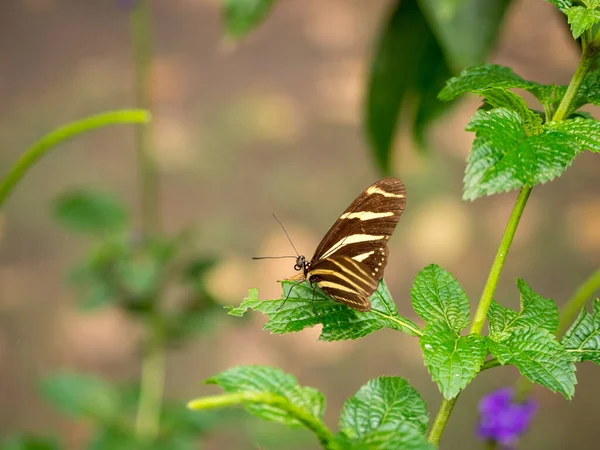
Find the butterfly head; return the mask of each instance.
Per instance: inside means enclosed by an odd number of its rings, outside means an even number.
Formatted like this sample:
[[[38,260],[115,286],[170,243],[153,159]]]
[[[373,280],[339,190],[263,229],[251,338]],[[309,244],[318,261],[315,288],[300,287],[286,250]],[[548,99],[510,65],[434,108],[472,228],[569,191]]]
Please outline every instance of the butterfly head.
[[[294,266],[294,270],[298,271],[302,270],[306,276],[310,269],[310,262],[305,259],[307,258],[303,255],[298,255],[296,259],[296,263]]]

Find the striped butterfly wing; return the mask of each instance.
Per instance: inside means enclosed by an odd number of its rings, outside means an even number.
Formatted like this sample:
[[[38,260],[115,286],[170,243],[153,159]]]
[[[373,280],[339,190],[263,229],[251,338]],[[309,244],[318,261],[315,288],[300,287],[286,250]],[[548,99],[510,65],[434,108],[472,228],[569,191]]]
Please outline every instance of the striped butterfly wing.
[[[311,262],[307,277],[318,285],[336,300],[361,311],[370,311],[369,296],[376,290],[378,282],[382,279],[389,252],[387,243],[398,222],[406,204],[406,192],[403,183],[395,178],[385,178],[376,182],[360,194],[342,214],[327,233],[317,248]],[[362,282],[350,277],[354,284],[340,277],[352,271],[361,277]],[[339,272],[333,273],[336,266]],[[328,269],[327,273],[321,272]]]

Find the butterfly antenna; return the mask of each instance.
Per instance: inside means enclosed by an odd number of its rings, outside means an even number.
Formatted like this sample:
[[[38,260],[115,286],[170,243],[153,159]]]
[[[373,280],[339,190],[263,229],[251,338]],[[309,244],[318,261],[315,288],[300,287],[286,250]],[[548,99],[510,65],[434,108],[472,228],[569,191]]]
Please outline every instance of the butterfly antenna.
[[[297,256],[300,256],[290,237],[281,221],[277,218],[277,217],[273,212],[273,216],[275,219],[279,224],[284,232],[286,236],[293,248],[296,253]]]
[[[288,258],[292,258],[296,259],[298,257],[291,255],[289,256],[272,256],[256,257],[252,257],[253,260],[268,259],[277,259]]]

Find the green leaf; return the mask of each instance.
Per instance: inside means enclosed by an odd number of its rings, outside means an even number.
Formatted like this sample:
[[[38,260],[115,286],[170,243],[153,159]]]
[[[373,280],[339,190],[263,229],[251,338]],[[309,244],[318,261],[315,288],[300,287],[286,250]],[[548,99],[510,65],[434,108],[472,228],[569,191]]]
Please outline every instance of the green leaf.
[[[504,307],[493,301],[488,312],[488,317],[490,332],[490,337],[496,341],[500,341],[508,337],[509,333],[520,328],[544,328],[552,333],[556,333],[558,325],[558,309],[553,299],[545,298],[537,294],[527,285],[525,281],[518,279],[517,286],[521,294],[520,301],[521,307],[519,313]]]
[[[599,22],[600,22],[600,11],[595,9],[591,9],[581,6],[573,6],[564,11],[567,16],[571,29],[574,38],[577,39],[587,30],[591,28]]]
[[[593,303],[593,312],[591,315],[583,308],[579,316],[567,332],[561,342],[567,352],[573,356],[577,362],[588,360],[600,365],[600,299],[595,299]]]
[[[522,119],[516,112],[501,108],[497,108],[490,111],[479,110],[468,125],[467,130],[476,132],[476,136],[465,173],[463,199],[472,200],[485,194],[489,195],[520,188],[524,186],[532,186],[550,181],[563,173],[579,152],[579,147],[573,137],[566,133],[557,131],[550,128],[537,135],[527,136]]]
[[[63,194],[55,201],[54,212],[57,219],[61,224],[71,231],[89,234],[100,234],[115,233],[124,230],[128,223],[127,213],[123,206],[116,198],[109,194],[82,189],[74,189]]]
[[[53,403],[55,407],[71,417],[91,419],[100,422],[108,422],[119,415],[119,393],[113,386],[97,378],[73,373],[58,373],[46,378],[41,385],[44,396]]]
[[[499,28],[503,22],[504,14],[511,0],[453,0],[442,2],[438,0],[420,0],[419,3],[439,42],[443,49],[443,53],[447,58],[453,68],[459,69],[485,61],[491,48],[496,40]]]
[[[582,106],[590,103],[597,106],[600,106],[600,70],[596,69],[597,70],[590,70],[586,75],[579,89],[578,90],[571,109],[570,112],[577,110]]]
[[[435,44],[435,39],[415,0],[403,0],[396,2],[386,23],[383,27],[375,49],[368,81],[365,110],[365,126],[368,139],[374,152],[375,160],[380,170],[385,174],[390,174],[391,154],[401,109],[406,100],[408,94],[417,83],[420,69],[426,50]]]
[[[427,406],[417,391],[409,385],[407,381],[399,377],[380,377],[370,381],[359,389],[357,393],[346,401],[342,409],[340,420],[340,429],[348,436],[352,438],[364,437],[372,433],[382,426],[389,425],[397,427],[403,424],[411,424],[422,436],[426,433],[428,426],[428,415]]]
[[[545,126],[549,129],[555,130],[569,135],[573,137],[579,146],[581,150],[589,150],[593,152],[600,152],[600,122],[593,119],[577,117],[557,122],[550,122]]]
[[[439,94],[440,100],[446,101],[450,101],[463,94],[469,92],[481,95],[490,90],[497,90],[522,89],[531,92],[549,111],[563,97],[567,86],[545,85],[535,82],[526,80],[514,73],[512,69],[504,66],[489,64],[483,64],[481,65],[473,66],[466,69],[457,76],[448,81],[445,88]]]
[[[448,328],[447,322],[432,322],[427,325],[419,342],[424,356],[424,361],[432,377],[433,381],[437,383],[442,394],[447,399],[452,399],[474,378],[479,371],[484,361],[487,351],[485,340],[482,336],[475,334],[462,336]]]
[[[21,436],[11,436],[3,440],[0,444],[0,450],[59,450],[61,447],[57,439],[47,437],[43,437],[28,435],[23,435]]]
[[[520,373],[531,381],[542,385],[554,392],[561,392],[565,397],[570,399],[574,394],[576,379],[573,358],[561,345],[550,331],[540,328],[518,328],[511,333],[508,338],[498,342],[492,339],[488,339],[488,347],[501,364],[512,364],[516,366]]]
[[[259,298],[257,289],[250,289],[249,294],[238,307],[227,306],[228,314],[240,317],[249,309],[264,313],[269,316],[269,320],[263,328],[275,334],[280,334],[300,331],[322,323],[323,326],[319,340],[330,341],[356,339],[384,328],[398,330],[413,336],[420,335],[421,331],[413,322],[399,315],[395,304],[384,282],[380,282],[377,290],[370,298],[372,310],[368,312],[359,312],[339,303],[334,302],[318,288],[312,288],[307,282],[299,284],[287,281],[282,281],[283,294],[281,299],[264,301]],[[287,301],[285,299],[292,288]],[[314,306],[312,302],[314,297]]]
[[[256,365],[254,366],[238,366],[223,372],[206,380],[207,384],[216,384],[229,393],[252,392],[269,393],[284,397],[292,404],[322,421],[323,417],[325,398],[316,388],[300,386],[294,377],[278,369]],[[268,405],[249,404],[244,406],[247,411],[262,419],[282,423],[289,426],[300,427],[304,425],[284,410]]]
[[[227,34],[234,38],[238,38],[246,34],[260,24],[264,20],[276,1],[274,0],[224,0],[223,5],[223,13],[225,24]]]
[[[493,89],[481,91],[481,95],[483,95],[486,103],[495,108],[505,108],[514,111],[518,113],[523,123],[525,131],[529,135],[539,134],[542,130],[542,124],[543,120],[541,116],[528,108],[522,97],[510,91],[499,89]]]
[[[546,0],[555,5],[559,10],[563,11],[573,6],[573,3],[569,0]]]
[[[417,274],[410,292],[413,309],[425,322],[444,321],[452,331],[458,332],[467,326],[470,320],[469,301],[464,291],[456,279],[449,273],[437,265],[431,265],[426,267]]]
[[[418,431],[409,423],[394,424],[389,423],[378,428],[374,431],[361,437],[355,439],[351,439],[341,433],[337,436],[336,443],[343,450],[434,450],[437,448],[428,442],[426,436]]]

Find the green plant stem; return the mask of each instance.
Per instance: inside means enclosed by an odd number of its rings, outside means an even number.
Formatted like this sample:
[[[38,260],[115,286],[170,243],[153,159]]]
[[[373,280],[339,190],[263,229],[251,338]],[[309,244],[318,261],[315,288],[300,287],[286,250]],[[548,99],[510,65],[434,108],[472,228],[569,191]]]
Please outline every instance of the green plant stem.
[[[526,186],[520,192],[510,217],[481,297],[470,331],[475,334],[480,334],[487,318],[487,313],[511,244],[526,203],[531,192],[531,188]],[[593,61],[597,51],[595,43],[589,44],[586,38],[582,38],[583,50],[579,64],[553,118],[554,121],[560,121],[567,117],[578,90]],[[450,400],[443,400],[433,424],[428,438],[431,443],[438,445],[453,408],[457,400],[458,396]]]
[[[0,183],[0,209],[19,181],[23,178],[27,171],[45,155],[59,144],[83,133],[107,126],[122,124],[126,124],[147,123],[150,119],[150,115],[146,110],[140,109],[133,109],[129,110],[122,110],[112,111],[87,117],[70,123],[56,129],[47,134],[28,148]]]
[[[524,187],[520,192],[508,222],[480,300],[471,326],[470,333],[475,334],[481,334],[496,287],[518,225],[531,191],[531,187]],[[438,445],[451,413],[459,396],[449,400],[443,399],[429,434],[429,442]]]
[[[560,339],[570,326],[575,318],[590,299],[596,291],[600,290],[600,268],[591,275],[584,283],[578,287],[574,293],[561,309],[557,333],[557,337]]]
[[[139,170],[139,190],[141,222],[140,226],[142,234],[146,235],[158,231],[160,224],[158,181],[158,171],[152,151],[152,127],[149,123],[145,125],[137,127],[136,134],[136,146],[137,162]],[[152,43],[151,22],[151,14],[148,0],[139,0],[131,14],[131,26],[134,67],[135,104],[138,107],[150,110],[151,106]]]
[[[280,409],[284,411],[297,420],[314,433],[323,447],[329,449],[334,449],[334,437],[332,432],[317,418],[308,412],[288,401],[285,397],[265,392],[242,392],[240,393],[232,393],[196,399],[188,403],[188,408],[196,410],[212,409],[217,408],[241,404],[265,404]]]
[[[135,427],[137,436],[140,441],[150,442],[156,438],[160,430],[160,415],[164,385],[166,363],[165,358],[165,348],[163,336],[162,327],[157,320],[153,323],[148,323],[146,328],[149,335],[144,347],[144,353],[142,361],[140,388],[140,395]]]
[[[160,430],[160,418],[166,366],[165,359],[165,345],[162,327],[157,317],[152,313],[146,322],[146,339],[142,364],[140,395],[136,420],[136,436],[145,442],[150,442],[156,438]],[[136,148],[139,182],[140,214],[140,231],[143,236],[159,233],[160,229],[160,219],[158,185],[158,170],[152,152],[152,126],[144,125],[136,129]],[[138,0],[131,14],[131,26],[134,67],[135,102],[137,106],[150,109],[151,103],[150,99],[152,60],[151,14],[148,0]]]

